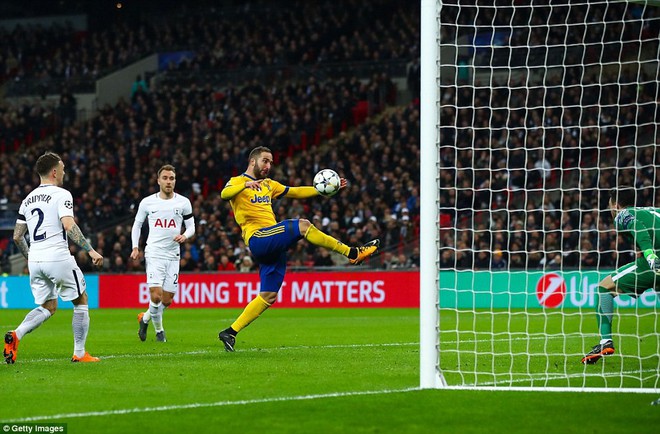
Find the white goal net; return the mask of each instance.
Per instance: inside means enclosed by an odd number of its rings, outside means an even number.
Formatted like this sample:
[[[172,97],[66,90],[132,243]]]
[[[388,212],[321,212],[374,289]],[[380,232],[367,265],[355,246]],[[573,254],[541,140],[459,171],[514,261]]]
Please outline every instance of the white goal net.
[[[422,1],[422,232],[438,234],[435,240],[422,236],[421,299],[421,386],[590,389],[656,391],[660,389],[660,340],[658,318],[660,298],[651,288],[635,298],[624,294],[613,299],[612,338],[615,353],[590,364],[580,362],[602,338],[597,317],[599,282],[619,267],[636,259],[640,249],[617,231],[608,204],[611,188],[627,186],[636,188],[636,206],[660,207],[660,169],[659,53],[660,7],[651,2],[595,1],[501,1]]]

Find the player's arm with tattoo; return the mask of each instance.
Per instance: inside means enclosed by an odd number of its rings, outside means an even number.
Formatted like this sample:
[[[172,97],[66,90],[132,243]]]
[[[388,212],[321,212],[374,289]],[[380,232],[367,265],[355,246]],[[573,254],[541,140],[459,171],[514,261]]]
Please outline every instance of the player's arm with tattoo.
[[[67,230],[67,235],[69,239],[82,248],[88,252],[93,249],[90,244],[83,234],[82,234],[81,230],[78,225],[74,222],[72,226]]]
[[[29,247],[25,238],[25,234],[27,233],[27,228],[28,228],[27,224],[21,223],[16,223],[13,234],[13,239],[18,248],[23,256],[28,260]]]
[[[75,222],[74,218],[70,216],[66,216],[61,218],[63,226],[69,239],[82,248],[87,251],[91,258],[94,265],[99,266],[103,265],[103,256],[94,250],[87,239],[85,237],[79,227]]]

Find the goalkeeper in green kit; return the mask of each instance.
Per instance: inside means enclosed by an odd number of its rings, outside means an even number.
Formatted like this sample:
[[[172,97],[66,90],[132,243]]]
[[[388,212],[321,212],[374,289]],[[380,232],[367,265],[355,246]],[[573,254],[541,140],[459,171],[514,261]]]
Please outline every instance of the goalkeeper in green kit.
[[[615,350],[612,339],[613,299],[620,294],[626,294],[636,298],[648,289],[660,290],[660,259],[656,253],[660,248],[660,208],[644,207],[635,207],[636,189],[628,188],[612,189],[609,202],[617,231],[630,238],[643,254],[634,261],[619,268],[599,282],[596,304],[598,326],[602,341],[580,360],[584,364],[595,364],[601,357],[614,354]]]

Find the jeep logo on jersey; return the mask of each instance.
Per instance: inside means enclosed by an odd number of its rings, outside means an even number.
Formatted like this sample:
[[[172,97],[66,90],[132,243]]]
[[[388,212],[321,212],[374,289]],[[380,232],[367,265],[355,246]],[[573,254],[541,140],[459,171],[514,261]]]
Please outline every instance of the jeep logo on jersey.
[[[249,201],[252,203],[265,203],[270,204],[271,202],[271,198],[268,196],[258,196],[256,193],[253,198]]]
[[[564,278],[555,273],[549,273],[544,275],[538,280],[536,288],[536,294],[540,305],[544,307],[553,308],[557,307],[564,301],[566,294],[566,286]]]

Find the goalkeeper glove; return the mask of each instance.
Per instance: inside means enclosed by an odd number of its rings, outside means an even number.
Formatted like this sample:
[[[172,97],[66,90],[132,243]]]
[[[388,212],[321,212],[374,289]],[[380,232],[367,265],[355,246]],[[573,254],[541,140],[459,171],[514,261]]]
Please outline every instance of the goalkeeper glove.
[[[651,270],[659,274],[660,274],[660,258],[654,253],[653,249],[648,249],[644,251],[644,256]]]

